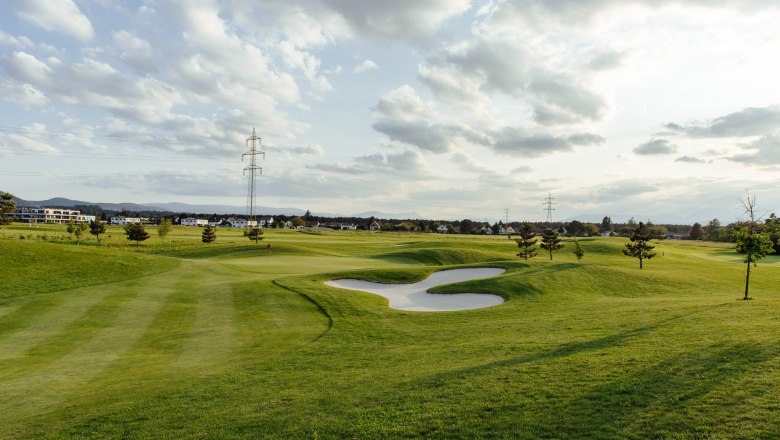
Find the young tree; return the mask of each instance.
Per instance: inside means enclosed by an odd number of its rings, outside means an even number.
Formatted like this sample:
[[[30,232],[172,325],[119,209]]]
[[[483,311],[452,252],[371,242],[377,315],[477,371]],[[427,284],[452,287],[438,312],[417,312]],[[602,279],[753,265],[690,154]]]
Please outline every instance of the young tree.
[[[105,225],[98,219],[96,217],[96,220],[90,221],[89,226],[90,234],[95,236],[98,242],[100,242],[100,235],[105,233],[106,229]]]
[[[540,247],[548,251],[549,252],[550,260],[552,260],[552,251],[560,249],[565,246],[560,243],[561,239],[556,231],[549,229],[544,231],[542,237]]]
[[[6,224],[10,224],[13,220],[13,214],[16,210],[16,206],[13,194],[0,191],[0,225]]]
[[[534,245],[537,241],[535,238],[536,233],[533,227],[530,223],[524,223],[519,233],[520,238],[515,240],[518,246],[521,250],[517,255],[527,260],[537,255]]]
[[[262,229],[257,227],[252,227],[254,228],[250,228],[246,233],[245,231],[245,236],[249,238],[250,240],[254,240],[256,244],[259,241],[263,240],[263,231]]]
[[[71,218],[68,223],[66,229],[66,231],[69,235],[69,239],[71,239],[77,228],[77,224]]]
[[[580,262],[585,253],[584,249],[581,246],[578,241],[575,240],[575,247],[573,251],[579,263]]]
[[[737,252],[745,254],[746,272],[744,300],[749,300],[749,288],[750,270],[751,264],[756,266],[758,261],[769,253],[773,252],[772,243],[769,237],[756,232],[756,216],[755,212],[756,200],[755,195],[751,196],[747,191],[746,198],[741,200],[741,202],[749,219],[748,225],[735,232],[736,244]]]
[[[649,243],[653,236],[652,231],[641,222],[640,221],[638,228],[634,229],[629,236],[630,242],[625,244],[626,249],[623,249],[623,253],[627,256],[638,258],[640,269],[643,269],[643,260],[652,258],[657,254],[651,250],[655,247]]]
[[[143,223],[130,223],[125,226],[125,231],[128,240],[136,241],[136,245],[140,243],[140,241],[144,241],[149,238],[149,234],[145,230]]]
[[[77,240],[77,245],[79,245],[82,237],[84,233],[88,228],[87,224],[83,222],[79,222],[75,224],[72,233],[76,236]]]
[[[216,229],[213,227],[209,225],[204,228],[202,234],[202,242],[208,244],[213,243],[216,239]]]
[[[164,239],[170,232],[172,228],[172,224],[171,219],[163,218],[158,225],[157,229],[157,233],[160,239]]]

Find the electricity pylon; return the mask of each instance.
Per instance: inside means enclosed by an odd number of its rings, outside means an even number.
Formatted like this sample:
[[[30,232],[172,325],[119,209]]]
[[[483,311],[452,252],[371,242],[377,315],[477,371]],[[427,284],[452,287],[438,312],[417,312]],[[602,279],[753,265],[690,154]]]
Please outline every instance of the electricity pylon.
[[[254,209],[256,202],[256,180],[255,173],[257,169],[262,175],[262,168],[257,165],[256,160],[257,155],[261,155],[265,159],[265,152],[258,150],[258,148],[261,142],[261,138],[257,137],[254,126],[253,129],[252,136],[246,139],[245,145],[248,149],[248,151],[242,155],[242,163],[245,156],[249,156],[249,165],[244,168],[243,176],[249,172],[247,195],[247,211],[248,219],[250,222],[255,220],[254,215]]]

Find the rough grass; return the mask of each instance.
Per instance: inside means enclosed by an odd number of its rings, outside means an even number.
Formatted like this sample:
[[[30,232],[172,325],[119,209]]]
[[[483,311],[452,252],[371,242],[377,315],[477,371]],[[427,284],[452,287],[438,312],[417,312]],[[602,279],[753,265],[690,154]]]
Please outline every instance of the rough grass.
[[[771,256],[752,271],[752,301],[741,301],[745,267],[729,245],[680,242],[658,242],[658,255],[639,270],[637,261],[621,255],[623,238],[580,239],[587,255],[578,264],[568,244],[549,261],[541,256],[527,261],[517,259],[515,243],[502,238],[402,234],[266,232],[273,253],[251,246],[237,233],[219,231],[217,245],[201,245],[197,229],[177,228],[171,242],[153,241],[138,247],[119,242],[76,246],[66,240],[18,239],[12,227],[0,244],[4,264],[36,259],[39,252],[52,264],[93,268],[68,275],[38,272],[32,263],[12,265],[14,284],[29,276],[31,292],[19,290],[0,301],[0,437],[247,438],[775,438],[780,436],[780,329],[779,306],[780,259]],[[496,266],[508,269],[503,276],[438,287],[436,293],[492,292],[508,299],[502,306],[461,312],[423,313],[388,309],[385,298],[323,286],[323,279],[353,277],[386,282],[415,282],[435,270],[466,266]],[[65,285],[69,290],[36,291],[35,285]],[[137,257],[136,265],[123,272],[121,262]],[[94,261],[116,268],[102,275]]]

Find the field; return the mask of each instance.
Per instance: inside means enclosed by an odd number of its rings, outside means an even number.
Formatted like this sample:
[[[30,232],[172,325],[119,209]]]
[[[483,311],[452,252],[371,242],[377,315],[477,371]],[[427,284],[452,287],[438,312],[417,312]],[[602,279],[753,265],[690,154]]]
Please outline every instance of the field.
[[[742,301],[745,267],[732,245],[697,242],[663,241],[656,243],[658,255],[639,270],[637,260],[622,256],[623,238],[580,238],[586,253],[581,263],[574,258],[571,241],[550,260],[542,254],[528,261],[517,259],[515,243],[502,237],[350,232],[266,231],[265,241],[257,245],[234,231],[219,230],[216,244],[201,244],[198,228],[175,227],[169,239],[160,240],[150,226],[151,239],[139,245],[127,242],[120,228],[111,227],[100,245],[90,236],[77,246],[60,225],[32,227],[15,224],[0,234],[0,438],[416,438],[780,438],[780,257],[766,257],[751,274],[751,301]],[[506,267],[505,275],[436,288],[439,293],[486,292],[502,295],[507,301],[499,306],[471,311],[422,313],[391,310],[380,296],[326,287],[323,280],[348,277],[390,282],[416,281],[444,267]]]

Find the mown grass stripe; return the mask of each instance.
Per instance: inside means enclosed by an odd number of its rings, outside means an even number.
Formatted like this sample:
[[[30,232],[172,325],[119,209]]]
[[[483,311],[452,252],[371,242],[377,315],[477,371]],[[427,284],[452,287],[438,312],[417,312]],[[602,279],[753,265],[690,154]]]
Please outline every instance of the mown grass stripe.
[[[62,305],[39,322],[15,334],[10,349],[0,351],[0,378],[9,379],[21,374],[30,374],[43,366],[53,363],[77,348],[103,328],[111,324],[125,303],[138,293],[135,289],[117,291],[110,294],[109,288],[89,288],[73,297],[80,299],[74,304],[68,303]]]
[[[152,323],[157,312],[163,305],[167,296],[174,290],[169,273],[143,278],[129,285],[112,285],[117,291],[138,293],[123,308],[110,325],[103,328],[87,341],[60,359],[24,377],[0,382],[0,394],[4,397],[0,402],[0,412],[9,418],[23,419],[53,410],[74,391],[78,391],[81,387],[106,369],[113,363],[141,337]]]

